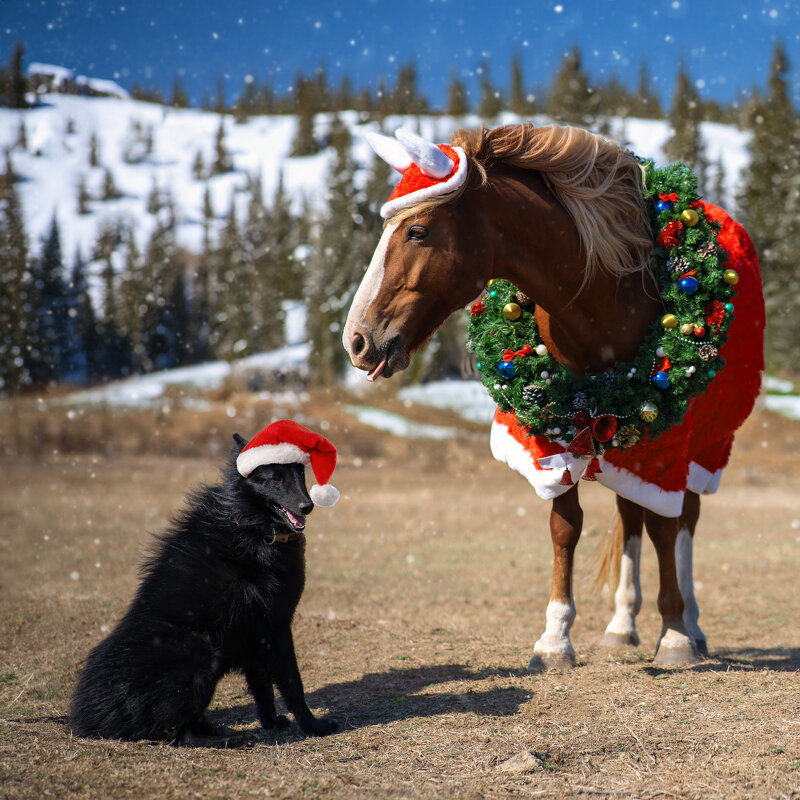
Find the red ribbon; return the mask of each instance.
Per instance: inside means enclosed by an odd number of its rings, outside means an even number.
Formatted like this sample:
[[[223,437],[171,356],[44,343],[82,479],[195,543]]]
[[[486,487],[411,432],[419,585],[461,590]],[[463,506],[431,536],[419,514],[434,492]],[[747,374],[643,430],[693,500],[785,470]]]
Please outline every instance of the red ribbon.
[[[524,357],[529,355],[533,352],[533,348],[529,345],[526,344],[518,351],[507,349],[503,351],[503,362],[508,362],[513,361],[514,358],[519,356]]]
[[[658,195],[660,199],[665,202],[669,201],[672,202],[677,202],[679,198],[678,193],[672,192],[674,193],[662,193]]]

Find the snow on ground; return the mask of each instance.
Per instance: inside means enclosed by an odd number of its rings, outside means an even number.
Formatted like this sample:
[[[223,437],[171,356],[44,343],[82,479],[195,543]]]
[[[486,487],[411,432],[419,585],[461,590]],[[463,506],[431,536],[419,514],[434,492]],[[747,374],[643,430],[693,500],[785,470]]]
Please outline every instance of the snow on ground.
[[[400,437],[441,440],[465,435],[454,428],[413,422],[397,414],[376,408],[361,406],[347,405],[344,410],[356,417],[360,423],[364,424]]]
[[[496,405],[480,381],[469,381],[447,380],[405,387],[397,394],[406,404],[418,404],[451,411],[468,421],[479,423],[490,423],[496,410]]]
[[[282,370],[302,375],[306,373],[310,344],[300,343],[230,362],[216,361],[137,376],[69,394],[52,402],[63,405],[102,405],[118,408],[152,408],[160,406],[170,386],[177,386],[198,397],[181,399],[184,405],[202,407],[206,404],[201,395],[222,386],[229,377],[257,370],[267,373],[276,373]]]

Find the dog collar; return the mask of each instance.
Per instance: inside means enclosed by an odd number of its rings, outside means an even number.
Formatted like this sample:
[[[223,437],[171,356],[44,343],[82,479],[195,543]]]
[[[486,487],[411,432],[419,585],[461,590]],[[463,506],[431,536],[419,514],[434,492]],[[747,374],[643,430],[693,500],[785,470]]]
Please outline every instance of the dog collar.
[[[303,536],[303,532],[301,531],[282,533],[278,533],[273,527],[272,532],[272,539],[266,544],[271,545],[278,543],[285,543],[293,539],[299,538]]]

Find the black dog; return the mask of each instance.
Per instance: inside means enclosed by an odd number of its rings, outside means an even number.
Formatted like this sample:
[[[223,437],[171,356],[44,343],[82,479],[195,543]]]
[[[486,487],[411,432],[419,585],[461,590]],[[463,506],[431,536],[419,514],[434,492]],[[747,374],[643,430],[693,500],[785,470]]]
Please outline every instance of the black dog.
[[[258,465],[245,479],[236,469],[236,457],[247,443],[235,434],[236,447],[218,485],[201,487],[190,495],[188,505],[159,539],[143,569],[143,580],[133,603],[114,631],[90,653],[75,690],[71,710],[71,727],[78,736],[129,739],[167,739],[183,743],[217,732],[204,715],[219,679],[229,670],[242,669],[254,699],[263,728],[282,728],[290,723],[275,711],[273,681],[305,734],[324,735],[336,730],[335,722],[315,718],[307,706],[295,654],[290,624],[304,587],[305,516],[314,508],[306,486],[302,463]]]

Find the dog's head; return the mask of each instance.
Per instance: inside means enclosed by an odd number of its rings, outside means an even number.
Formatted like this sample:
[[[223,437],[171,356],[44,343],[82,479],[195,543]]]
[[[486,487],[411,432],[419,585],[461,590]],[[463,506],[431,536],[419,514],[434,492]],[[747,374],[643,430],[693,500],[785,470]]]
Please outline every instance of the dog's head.
[[[272,524],[276,527],[286,528],[295,532],[304,531],[306,516],[315,508],[306,486],[304,466],[296,463],[263,465],[259,466],[246,477],[239,476],[240,485],[249,498],[260,506],[271,518]],[[234,433],[235,446],[233,456],[233,461],[248,442],[240,436]]]

